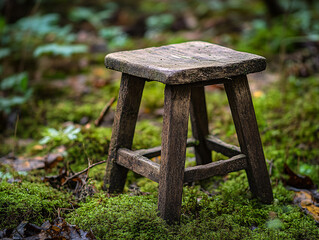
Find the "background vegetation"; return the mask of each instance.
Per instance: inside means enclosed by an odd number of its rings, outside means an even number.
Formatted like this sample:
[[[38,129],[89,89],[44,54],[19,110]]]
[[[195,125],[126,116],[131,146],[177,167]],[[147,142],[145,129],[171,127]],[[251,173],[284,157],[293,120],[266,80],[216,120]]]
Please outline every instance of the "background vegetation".
[[[262,1],[242,0],[173,0],[100,1],[30,0],[0,0],[0,77],[0,230],[11,230],[24,220],[40,225],[46,220],[52,221],[58,215],[86,230],[92,230],[97,238],[105,239],[319,239],[319,230],[315,220],[293,204],[294,192],[285,189],[288,177],[284,172],[285,163],[298,174],[308,175],[315,184],[319,185],[319,83],[318,79],[319,61],[319,1],[306,0],[266,0]],[[88,172],[62,186],[67,177],[93,164],[106,159],[112,125],[115,103],[98,127],[94,123],[107,102],[118,94],[120,74],[104,68],[103,61],[105,54],[112,52],[182,42],[192,40],[201,40],[219,44],[238,50],[259,54],[268,58],[268,69],[263,73],[249,76],[255,108],[271,178],[275,200],[272,205],[262,205],[251,198],[244,171],[221,177],[215,177],[199,185],[185,186],[183,196],[182,219],[180,225],[167,226],[156,214],[157,202],[157,184],[130,172],[125,189],[126,194],[111,197],[102,191],[102,186],[105,164],[100,164]],[[146,84],[133,146],[137,149],[160,145],[160,137],[163,101],[163,85],[151,82]],[[205,88],[206,92],[211,132],[229,143],[237,144],[236,136],[223,86]],[[191,149],[187,153],[187,166],[194,165],[194,154]],[[58,155],[52,165],[43,165],[50,157]],[[214,153],[213,161],[225,157]],[[35,166],[37,162],[43,163],[42,167]]]

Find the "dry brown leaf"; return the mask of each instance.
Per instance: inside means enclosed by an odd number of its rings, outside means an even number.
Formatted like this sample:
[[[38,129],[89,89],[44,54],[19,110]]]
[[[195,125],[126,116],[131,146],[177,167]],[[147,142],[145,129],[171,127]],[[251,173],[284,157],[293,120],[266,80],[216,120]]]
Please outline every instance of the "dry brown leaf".
[[[313,198],[312,194],[309,191],[303,190],[296,192],[293,202],[298,205],[301,209],[314,218],[317,223],[319,223],[319,207],[316,205],[318,205]]]

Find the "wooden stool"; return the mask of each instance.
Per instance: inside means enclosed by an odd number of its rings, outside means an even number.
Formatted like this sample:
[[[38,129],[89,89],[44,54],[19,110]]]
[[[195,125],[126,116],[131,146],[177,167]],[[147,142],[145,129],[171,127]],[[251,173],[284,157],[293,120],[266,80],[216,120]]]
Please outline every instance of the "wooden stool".
[[[123,191],[128,169],[159,183],[158,209],[162,218],[171,223],[180,219],[183,183],[196,181],[217,175],[224,175],[230,172],[245,169],[248,177],[249,184],[252,194],[264,203],[271,203],[273,199],[272,191],[266,165],[265,160],[246,74],[264,70],[266,66],[265,58],[255,55],[236,51],[220,46],[204,42],[197,41],[143,49],[113,53],[106,56],[105,61],[106,67],[122,72],[122,76],[116,113],[115,117],[106,170],[105,187],[110,193]],[[162,138],[161,147],[143,150],[131,151],[132,143],[141,99],[145,81],[157,81],[165,84],[165,93]],[[215,137],[209,135],[204,85],[224,84],[232,114],[239,142],[240,148],[223,142]],[[185,159],[186,149],[192,145],[195,149],[196,162],[198,166],[185,168]],[[212,162],[211,155],[212,150],[219,152],[228,157],[228,160]],[[193,139],[187,139],[189,112],[191,117]],[[160,155],[161,159],[160,165],[148,159]]]

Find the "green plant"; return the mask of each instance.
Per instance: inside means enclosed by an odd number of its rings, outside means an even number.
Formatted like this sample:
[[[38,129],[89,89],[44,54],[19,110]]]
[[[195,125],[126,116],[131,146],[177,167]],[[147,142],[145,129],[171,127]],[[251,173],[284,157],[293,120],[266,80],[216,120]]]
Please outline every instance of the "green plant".
[[[249,23],[250,27],[243,31],[236,44],[238,49],[243,51],[254,52],[266,56],[276,53],[280,53],[280,51],[290,51],[295,49],[293,44],[302,41],[318,41],[319,37],[318,30],[319,32],[319,24],[317,20],[317,14],[319,7],[318,3],[307,3],[304,1],[297,0],[292,2],[286,1],[282,1],[287,14],[274,18],[272,18],[269,22],[262,18],[256,19]]]
[[[173,23],[174,21],[174,16],[171,14],[166,13],[164,14],[154,15],[147,18],[146,22],[147,28],[146,36],[150,38],[151,38],[164,31],[169,29]]]
[[[20,48],[27,47],[29,51],[33,52],[36,47],[44,43],[49,36],[50,41],[69,43],[75,41],[75,35],[71,33],[71,27],[69,24],[61,28],[58,24],[60,18],[58,14],[51,14],[41,15],[37,14],[32,16],[26,17],[19,20],[13,24],[8,24],[4,25],[3,29],[4,37],[1,39],[4,46],[8,46],[12,49],[14,54],[17,54]]]
[[[100,36],[106,40],[108,41],[108,46],[111,50],[114,49],[122,47],[129,43],[129,39],[128,35],[124,32],[123,31],[121,27],[117,27],[113,26],[112,27],[108,27],[102,28],[99,30],[99,36]]]
[[[31,96],[32,92],[32,88],[28,88],[28,77],[27,73],[23,72],[15,75],[13,75],[2,80],[0,84],[1,95],[0,98],[0,112],[3,111],[8,114],[9,113],[10,113],[12,107],[20,105],[26,102]]]
[[[94,8],[86,7],[75,7],[71,9],[68,16],[70,20],[76,22],[87,21],[91,23],[96,29],[100,29],[103,27],[103,23],[106,20],[110,19],[118,9],[118,7],[117,3],[113,2],[109,2],[98,8],[104,10],[95,10]]]
[[[159,146],[161,143],[161,129],[160,125],[161,123],[157,126],[155,121],[154,123],[147,121],[143,120],[145,121],[140,121],[137,123],[133,142],[133,148],[136,149],[142,149]]]
[[[19,19],[16,23],[10,24],[5,23],[5,21],[0,19],[0,30],[2,34],[0,41],[3,48],[0,53],[0,56],[5,63],[11,67],[4,73],[6,76],[11,68],[14,70],[17,67],[11,64],[16,61],[20,69],[23,69],[27,62],[31,62],[40,56],[44,54],[60,55],[65,57],[69,57],[74,54],[83,53],[87,53],[87,46],[80,44],[74,44],[76,40],[76,35],[72,31],[71,25],[66,25],[62,27],[59,25],[60,15],[51,13],[52,14],[37,14]]]
[[[62,130],[57,130],[53,128],[47,128],[43,134],[45,136],[38,142],[42,145],[46,144],[50,142],[56,142],[54,143],[64,144],[67,142],[75,140],[78,138],[78,133],[80,133],[81,129],[76,127],[72,125],[69,125],[69,126]]]
[[[277,163],[274,169],[274,175],[279,178],[282,171],[284,161],[296,171],[304,174],[308,174],[318,185],[319,181],[316,171],[318,168],[318,143],[315,139],[319,139],[319,134],[317,122],[319,109],[318,105],[313,103],[318,101],[319,84],[315,77],[306,78],[304,79],[293,77],[289,77],[285,87],[286,89],[284,94],[280,91],[279,86],[270,90],[262,97],[254,99],[257,118],[259,124],[267,158],[272,159]]]
[[[61,55],[61,56],[65,57],[69,57],[74,54],[85,53],[87,52],[88,48],[86,45],[78,44],[68,45],[64,45],[53,43],[49,44],[47,44],[38,46],[34,51],[34,54],[33,52],[34,57],[38,57],[45,54],[51,54],[55,56]]]

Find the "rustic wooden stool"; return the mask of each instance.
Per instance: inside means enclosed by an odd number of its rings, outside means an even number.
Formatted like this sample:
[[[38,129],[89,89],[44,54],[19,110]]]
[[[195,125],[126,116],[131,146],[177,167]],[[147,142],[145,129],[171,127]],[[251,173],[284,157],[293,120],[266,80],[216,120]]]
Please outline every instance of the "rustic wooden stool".
[[[183,43],[131,51],[126,51],[109,54],[105,59],[105,67],[122,72],[122,76],[116,113],[115,117],[106,170],[105,187],[109,192],[122,192],[126,179],[128,169],[159,183],[158,209],[162,218],[171,223],[180,219],[183,183],[196,181],[217,175],[224,175],[230,172],[245,169],[248,177],[249,184],[252,194],[264,203],[271,203],[273,199],[272,191],[261,142],[246,74],[264,70],[266,66],[265,58],[255,55],[236,51],[220,46],[204,42],[195,41]],[[165,84],[164,114],[163,118],[162,141],[161,147],[134,151],[130,150],[132,143],[140,104],[145,81],[157,81]],[[224,84],[238,137],[240,148],[225,143],[213,136],[209,135],[204,85]],[[197,166],[185,168],[185,161],[186,147],[194,146]],[[211,150],[217,151],[230,158],[226,160],[211,162]],[[191,117],[193,139],[187,139],[189,112]],[[160,165],[148,159],[160,155],[161,159]]]

